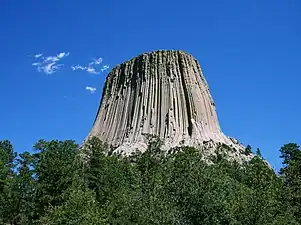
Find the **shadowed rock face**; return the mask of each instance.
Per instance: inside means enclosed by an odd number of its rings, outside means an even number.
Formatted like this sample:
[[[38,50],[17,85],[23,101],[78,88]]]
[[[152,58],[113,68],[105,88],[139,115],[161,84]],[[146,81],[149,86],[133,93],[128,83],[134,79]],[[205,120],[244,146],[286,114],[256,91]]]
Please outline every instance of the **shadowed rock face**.
[[[224,135],[221,130],[218,121],[214,102],[209,91],[209,88],[197,60],[192,56],[182,51],[164,50],[142,54],[114,68],[109,74],[106,81],[100,106],[92,129],[88,137],[92,136],[96,136],[117,148],[118,151],[128,154],[138,148],[142,150],[146,148],[147,139],[145,134],[153,134],[159,136],[164,142],[164,148],[168,149],[172,147],[184,145],[198,147],[208,143],[223,143],[229,146],[234,147],[238,150],[244,148],[240,144]]]

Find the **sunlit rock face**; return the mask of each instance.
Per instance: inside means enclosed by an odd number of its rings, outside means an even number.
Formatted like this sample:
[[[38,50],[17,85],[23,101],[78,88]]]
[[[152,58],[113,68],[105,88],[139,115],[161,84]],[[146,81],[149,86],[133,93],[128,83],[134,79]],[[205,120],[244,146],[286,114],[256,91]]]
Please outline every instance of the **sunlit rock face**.
[[[205,79],[199,64],[195,58],[191,55],[182,51],[168,50],[161,50],[142,54],[115,67],[109,74],[106,80],[101,101],[93,127],[88,137],[95,136],[117,148],[115,151],[125,154],[129,154],[138,148],[141,152],[145,150],[148,142],[147,134],[151,134],[159,136],[164,142],[163,149],[168,149],[178,146],[191,146],[199,148],[205,145],[213,147],[218,144],[224,144],[230,147],[233,156],[240,155],[244,151],[244,147],[235,140],[224,135],[220,128],[217,116],[214,102],[210,93],[208,85]],[[249,157],[245,155],[235,157]]]

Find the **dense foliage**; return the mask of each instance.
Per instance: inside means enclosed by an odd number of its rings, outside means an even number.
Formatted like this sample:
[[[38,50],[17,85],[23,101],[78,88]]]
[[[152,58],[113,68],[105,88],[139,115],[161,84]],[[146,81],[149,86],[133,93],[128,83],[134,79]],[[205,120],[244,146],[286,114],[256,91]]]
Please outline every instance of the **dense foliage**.
[[[147,151],[143,153],[138,152],[128,157],[122,157],[112,153],[111,148],[96,138],[93,138],[81,148],[73,141],[49,141],[41,140],[35,144],[33,153],[25,152],[16,156],[10,141],[0,141],[0,224],[39,224],[43,225],[76,224],[88,225],[123,224],[157,224],[248,225],[296,225],[301,223],[301,150],[297,144],[291,143],[283,145],[280,150],[283,166],[278,175],[263,161],[259,148],[256,156],[249,162],[243,165],[231,163],[218,155],[212,159],[212,163],[208,164],[202,160],[202,153],[193,148],[177,148],[167,154],[160,150],[161,141],[155,138],[151,139]],[[246,149],[251,153],[251,146]]]

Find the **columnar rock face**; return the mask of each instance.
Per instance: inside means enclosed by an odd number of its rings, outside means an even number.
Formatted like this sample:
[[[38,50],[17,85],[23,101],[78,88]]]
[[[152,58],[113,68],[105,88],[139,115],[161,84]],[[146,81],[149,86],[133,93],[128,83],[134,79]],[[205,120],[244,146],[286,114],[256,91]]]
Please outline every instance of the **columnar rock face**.
[[[153,134],[159,136],[164,142],[164,147],[166,149],[177,146],[191,146],[198,147],[202,146],[206,143],[223,143],[238,150],[244,148],[239,143],[223,134],[220,128],[215,108],[215,104],[209,91],[209,88],[201,69],[197,61],[193,56],[182,51],[166,50],[161,50],[148,53],[142,54],[114,68],[109,74],[106,81],[99,109],[92,129],[88,137],[95,136],[117,148],[118,151],[128,154],[137,148],[143,151],[146,147],[147,141],[146,134]]]

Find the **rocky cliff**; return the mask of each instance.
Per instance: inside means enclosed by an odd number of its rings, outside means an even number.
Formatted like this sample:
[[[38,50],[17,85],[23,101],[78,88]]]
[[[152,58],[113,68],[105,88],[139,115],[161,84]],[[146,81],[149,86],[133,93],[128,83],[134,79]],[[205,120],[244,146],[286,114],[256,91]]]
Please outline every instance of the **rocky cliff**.
[[[106,80],[101,101],[93,127],[88,137],[96,136],[117,148],[116,150],[124,153],[129,154],[137,148],[142,151],[146,148],[147,139],[145,134],[153,134],[159,136],[164,142],[164,148],[167,149],[177,146],[193,146],[198,148],[209,144],[211,147],[217,144],[224,144],[230,147],[233,151],[232,153],[236,155],[243,151],[244,147],[235,140],[224,135],[220,128],[217,116],[214,102],[210,93],[208,85],[205,79],[199,64],[193,56],[182,51],[166,50],[161,50],[142,54],[115,67],[109,74]]]

